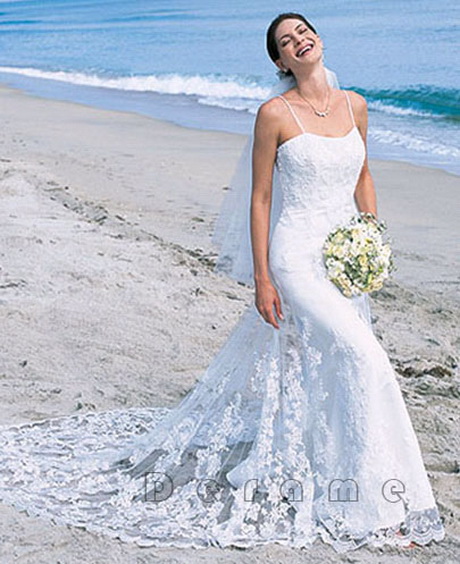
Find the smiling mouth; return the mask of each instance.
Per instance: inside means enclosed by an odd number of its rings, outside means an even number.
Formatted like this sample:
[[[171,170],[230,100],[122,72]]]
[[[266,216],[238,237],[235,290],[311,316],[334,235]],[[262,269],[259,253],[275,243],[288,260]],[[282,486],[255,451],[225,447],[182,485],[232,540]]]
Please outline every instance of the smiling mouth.
[[[313,49],[314,45],[313,43],[308,43],[299,50],[296,54],[297,57],[300,57],[309,52]]]

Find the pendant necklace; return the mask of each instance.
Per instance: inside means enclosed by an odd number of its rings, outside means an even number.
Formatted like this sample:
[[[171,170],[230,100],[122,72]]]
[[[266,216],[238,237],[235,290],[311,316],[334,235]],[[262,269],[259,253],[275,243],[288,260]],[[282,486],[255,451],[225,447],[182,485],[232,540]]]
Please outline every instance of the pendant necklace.
[[[329,115],[330,111],[329,101],[330,97],[331,90],[332,89],[328,88],[328,92],[326,109],[324,111],[320,111],[316,109],[310,101],[301,94],[300,90],[296,89],[300,97],[309,104],[317,116],[322,117],[326,117]]]

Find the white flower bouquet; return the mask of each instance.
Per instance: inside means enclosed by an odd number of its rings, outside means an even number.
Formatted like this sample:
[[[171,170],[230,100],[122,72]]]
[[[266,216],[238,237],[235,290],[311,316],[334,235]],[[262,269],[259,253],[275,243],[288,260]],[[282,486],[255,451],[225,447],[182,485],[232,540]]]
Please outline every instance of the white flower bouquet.
[[[358,296],[365,292],[377,291],[382,288],[384,282],[395,268],[390,243],[384,240],[383,234],[388,228],[383,220],[378,220],[371,212],[362,212],[357,215],[352,216],[347,224],[336,228],[327,236],[323,248],[323,255],[328,278],[339,288],[346,297]]]

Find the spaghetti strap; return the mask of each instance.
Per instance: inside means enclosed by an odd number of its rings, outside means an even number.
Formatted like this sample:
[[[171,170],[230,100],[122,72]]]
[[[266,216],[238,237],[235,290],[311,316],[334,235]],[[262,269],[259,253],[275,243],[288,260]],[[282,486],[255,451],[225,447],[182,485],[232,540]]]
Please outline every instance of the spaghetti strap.
[[[303,134],[304,132],[305,134],[305,130],[302,124],[297,116],[288,100],[281,95],[277,96],[282,99],[287,106],[295,120],[299,127]]]
[[[354,117],[350,100],[347,92],[344,90],[345,95],[347,99],[349,109],[352,122],[354,128],[355,125],[355,122]]]

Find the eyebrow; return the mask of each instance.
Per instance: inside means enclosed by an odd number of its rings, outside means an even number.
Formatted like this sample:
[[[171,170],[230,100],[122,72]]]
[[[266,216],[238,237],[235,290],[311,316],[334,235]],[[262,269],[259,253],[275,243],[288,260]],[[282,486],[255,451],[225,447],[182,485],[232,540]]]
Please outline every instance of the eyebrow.
[[[303,22],[300,23],[293,29],[297,30],[299,27],[307,25]],[[279,42],[280,41],[285,37],[289,35],[290,34],[285,34],[279,38]]]

